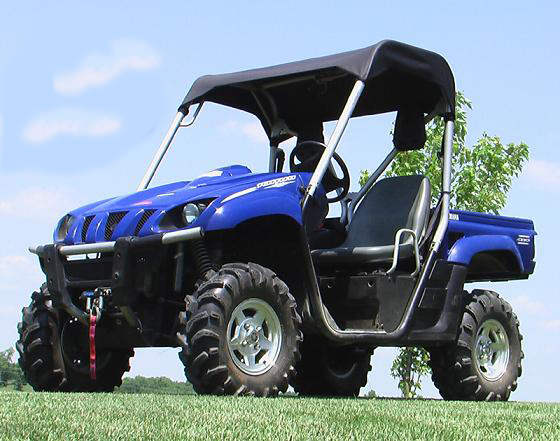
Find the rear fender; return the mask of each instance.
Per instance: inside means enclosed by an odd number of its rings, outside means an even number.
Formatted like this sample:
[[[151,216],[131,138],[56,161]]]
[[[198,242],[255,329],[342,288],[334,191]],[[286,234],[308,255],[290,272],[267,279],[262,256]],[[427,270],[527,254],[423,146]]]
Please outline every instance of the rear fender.
[[[525,270],[519,250],[514,241],[510,236],[504,235],[478,235],[476,236],[469,236],[459,239],[452,247],[448,256],[448,262],[453,263],[466,265],[470,264],[474,256],[481,253],[492,252],[498,252],[505,253],[512,256],[517,264],[520,271],[525,273]]]

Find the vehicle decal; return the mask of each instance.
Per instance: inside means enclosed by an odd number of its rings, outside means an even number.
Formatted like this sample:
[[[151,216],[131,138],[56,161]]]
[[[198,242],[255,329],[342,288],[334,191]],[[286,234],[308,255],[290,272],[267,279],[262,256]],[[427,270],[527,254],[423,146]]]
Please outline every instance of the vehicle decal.
[[[517,238],[516,242],[518,245],[522,245],[526,246],[530,245],[531,239],[532,238],[528,235],[518,235]]]
[[[241,196],[251,193],[256,190],[259,189],[278,188],[287,185],[296,180],[296,175],[292,175],[261,182],[256,184],[256,186],[245,189],[228,196],[223,201],[224,203],[232,200]]]
[[[257,187],[251,187],[246,189],[245,189],[238,192],[234,193],[223,199],[223,203],[227,202],[241,196],[251,193],[257,189]]]
[[[449,216],[449,220],[454,220],[458,221],[459,219],[459,215],[456,213],[450,213]]]
[[[291,182],[295,180],[296,179],[296,175],[288,175],[290,176],[286,176],[279,178],[278,178],[271,180],[258,183],[256,187],[259,188],[273,186],[281,186],[278,184],[286,184]]]

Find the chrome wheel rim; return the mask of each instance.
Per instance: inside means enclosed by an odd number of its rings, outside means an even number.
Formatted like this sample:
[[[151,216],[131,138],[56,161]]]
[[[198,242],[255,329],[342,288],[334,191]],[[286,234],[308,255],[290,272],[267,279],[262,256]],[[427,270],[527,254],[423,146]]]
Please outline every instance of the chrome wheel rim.
[[[510,354],[509,347],[509,340],[504,327],[498,320],[490,319],[482,323],[477,333],[475,348],[475,364],[482,377],[489,381],[495,381],[501,378],[505,373],[507,369]]]
[[[233,311],[227,327],[227,344],[230,355],[236,366],[245,373],[251,375],[261,375],[274,366],[280,351],[282,340],[281,326],[278,316],[274,310],[266,301],[255,298],[250,298],[240,303]]]

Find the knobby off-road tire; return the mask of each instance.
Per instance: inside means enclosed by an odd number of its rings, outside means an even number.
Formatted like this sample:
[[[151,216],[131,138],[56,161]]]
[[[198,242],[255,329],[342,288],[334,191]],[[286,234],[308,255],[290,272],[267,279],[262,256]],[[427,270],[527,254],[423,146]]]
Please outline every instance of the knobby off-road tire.
[[[15,343],[19,356],[19,363],[27,381],[35,391],[88,392],[110,392],[122,384],[122,374],[130,369],[129,359],[134,353],[132,349],[105,351],[98,351],[98,357],[105,359],[104,364],[98,367],[96,381],[90,380],[87,366],[83,367],[83,372],[75,370],[64,358],[61,347],[62,314],[52,307],[51,297],[45,283],[39,291],[32,294],[30,305],[22,310],[22,321],[18,325],[19,340]],[[88,344],[86,339],[83,344]]]
[[[517,380],[522,372],[521,361],[524,357],[521,346],[522,336],[519,331],[519,322],[510,305],[495,292],[483,290],[473,290],[471,300],[466,306],[455,343],[443,347],[430,349],[430,364],[432,371],[432,378],[442,397],[447,400],[507,401],[510,395],[517,387]]]
[[[335,346],[319,335],[305,335],[304,340],[300,348],[301,360],[296,366],[296,374],[291,383],[295,391],[304,396],[327,396],[350,397],[359,395],[360,388],[366,385],[368,373],[371,369],[370,363],[373,349],[354,346]]]
[[[291,378],[295,373],[295,365],[299,360],[299,345],[302,340],[302,334],[300,330],[301,319],[296,309],[296,303],[285,284],[272,271],[257,264],[234,263],[225,265],[217,272],[211,272],[205,276],[206,281],[201,284],[193,296],[187,296],[187,311],[180,315],[181,328],[177,336],[182,349],[179,355],[185,367],[185,374],[198,394],[274,396],[287,390]],[[249,350],[256,353],[244,356]],[[259,326],[262,315],[266,317]]]

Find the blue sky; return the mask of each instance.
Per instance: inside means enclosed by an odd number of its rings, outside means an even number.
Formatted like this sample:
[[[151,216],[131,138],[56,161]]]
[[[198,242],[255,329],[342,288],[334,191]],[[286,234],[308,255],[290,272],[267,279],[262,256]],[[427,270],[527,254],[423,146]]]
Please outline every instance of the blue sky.
[[[388,37],[441,53],[452,66],[458,87],[472,100],[468,139],[471,144],[485,131],[507,142],[527,142],[532,157],[522,176],[514,182],[504,214],[534,219],[538,232],[536,273],[530,280],[486,285],[499,292],[512,303],[521,320],[525,354],[524,373],[512,399],[558,401],[557,368],[559,361],[560,307],[557,263],[560,184],[559,119],[560,86],[557,51],[559,6],[554,2],[470,2],[454,8],[453,2],[306,2],[152,2],[95,2],[85,6],[76,2],[20,3],[3,1],[0,10],[0,228],[0,350],[12,345],[16,338],[16,324],[32,290],[43,282],[37,261],[26,252],[27,245],[49,242],[56,222],[68,210],[95,200],[134,191],[189,86],[200,75],[257,67],[363,47]],[[255,117],[209,104],[193,128],[181,131],[154,183],[187,179],[220,166],[241,163],[258,172],[266,169],[268,156],[266,140]],[[390,148],[389,132],[392,117],[353,119],[339,148],[357,184],[359,169],[375,167]],[[182,367],[173,349],[140,350],[133,362],[132,374],[164,375],[182,380]],[[381,395],[397,395],[396,381],[388,375],[393,349],[377,350],[369,384]],[[424,396],[438,396],[429,379],[424,379]]]

